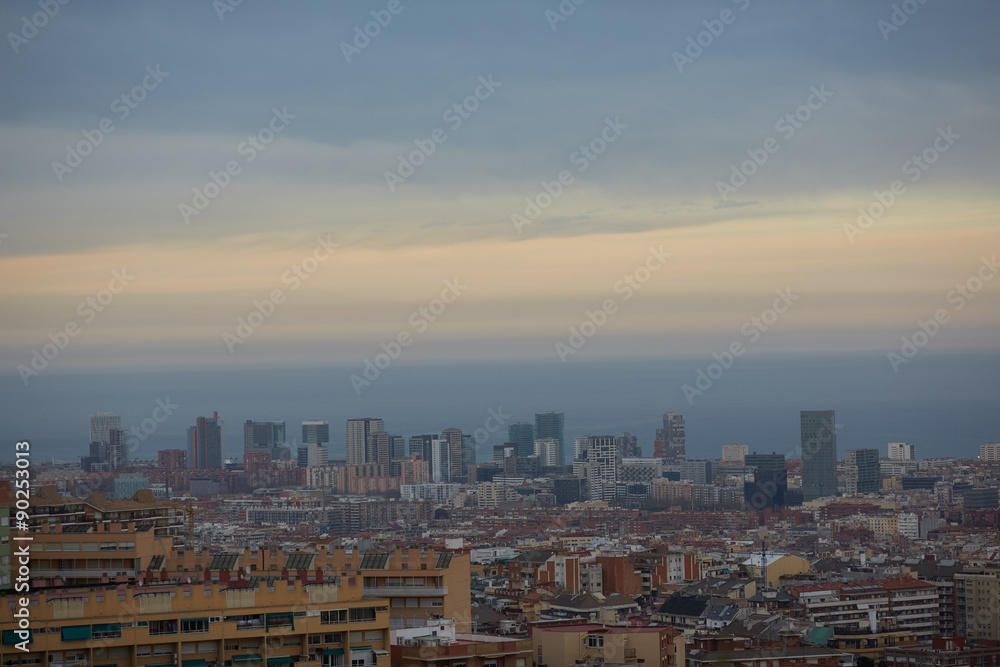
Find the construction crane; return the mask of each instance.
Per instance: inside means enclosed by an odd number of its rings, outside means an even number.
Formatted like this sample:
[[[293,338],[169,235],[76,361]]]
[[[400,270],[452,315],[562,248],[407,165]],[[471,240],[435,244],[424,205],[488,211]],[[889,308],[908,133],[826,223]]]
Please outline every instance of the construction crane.
[[[193,508],[193,500],[189,497],[187,500],[187,506],[183,509],[187,512],[188,518],[188,536],[189,548],[194,551],[195,548],[195,515],[202,513],[206,510]]]

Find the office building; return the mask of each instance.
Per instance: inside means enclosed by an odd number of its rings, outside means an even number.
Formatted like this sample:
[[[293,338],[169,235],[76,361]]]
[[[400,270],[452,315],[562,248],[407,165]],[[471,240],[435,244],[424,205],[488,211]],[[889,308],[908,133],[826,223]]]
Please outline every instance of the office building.
[[[878,449],[853,449],[846,452],[845,478],[847,495],[858,495],[876,493],[880,487],[880,465]]]
[[[329,421],[311,420],[301,422],[302,443],[325,444],[330,442]]]
[[[278,459],[286,456],[287,449],[283,446],[286,441],[285,421],[256,421],[248,420],[244,422],[243,445],[243,451],[244,457],[251,454],[267,454],[273,459]]]
[[[744,504],[747,509],[755,511],[783,506],[786,504],[787,480],[784,455],[775,453],[767,454],[760,454],[756,453],[744,455],[744,466],[749,475],[744,482]]]
[[[716,465],[715,461],[704,459],[685,459],[680,462],[680,478],[683,480],[689,480],[695,484],[712,484],[716,474]]]
[[[134,496],[141,490],[150,488],[149,478],[138,475],[122,475],[114,479],[114,498],[124,500],[130,499]]]
[[[584,465],[585,475],[589,488],[589,500],[613,500],[615,496],[619,461],[616,440],[614,436],[589,436],[586,461]]]
[[[116,470],[124,468],[129,465],[129,454],[128,431],[120,429],[110,429],[108,433],[107,457],[112,469]]]
[[[315,443],[308,443],[298,447],[297,454],[297,464],[299,468],[310,468],[328,465],[328,449],[326,445]]]
[[[384,432],[384,424],[381,418],[357,418],[347,420],[345,441],[346,445],[346,460],[348,464],[358,464],[370,462],[368,446],[369,436],[374,433]]]
[[[565,448],[564,431],[564,413],[546,412],[546,413],[535,413],[534,439],[554,439],[558,441],[559,445],[559,461],[561,465],[563,461],[563,452]]]
[[[188,453],[187,460],[192,469],[223,469],[223,439],[222,435],[223,423],[217,412],[213,412],[213,417],[198,417],[195,426],[189,428],[188,435]]]
[[[745,458],[748,453],[748,446],[746,445],[734,444],[722,445],[722,461],[725,463],[734,463],[744,465],[745,463]]]
[[[833,410],[819,410],[817,411],[801,411],[800,416],[800,430],[802,465],[802,487],[803,501],[808,502],[817,498],[837,495],[837,479],[836,475],[837,457],[837,450],[835,426],[835,414]]]
[[[493,450],[493,461],[502,468],[505,466],[507,458],[517,456],[517,445],[514,443],[505,443],[501,445],[494,445]]]
[[[652,458],[631,457],[620,459],[618,474],[618,481],[629,484],[638,483],[649,485],[655,480],[662,478],[662,459]]]
[[[686,458],[686,440],[685,423],[682,415],[673,413],[665,413],[663,417],[663,427],[656,430],[656,440],[661,457],[666,465],[676,465]]]
[[[756,470],[760,469],[767,470],[785,470],[785,459],[783,454],[760,454],[756,453],[748,454],[744,457],[744,465],[747,469]]]
[[[95,442],[110,443],[110,431],[113,429],[122,429],[121,416],[103,412],[99,412],[90,416],[90,440],[91,444]]]
[[[573,460],[576,461],[585,459],[588,446],[589,446],[589,436],[579,436],[574,438],[573,449]]]
[[[460,429],[456,428],[448,428],[441,431],[441,439],[449,443],[450,481],[457,482],[465,482],[467,475],[464,465],[463,440],[463,435]]]
[[[553,438],[542,438],[536,440],[534,444],[534,454],[539,457],[539,466],[544,467],[551,467],[559,465],[559,441]]]
[[[431,450],[430,467],[431,481],[435,483],[452,482],[451,473],[452,469],[450,455],[450,444],[447,439],[436,438],[431,441]]]
[[[963,506],[965,510],[988,509],[993,509],[1000,506],[1000,490],[995,487],[975,487],[964,490],[963,499]]]
[[[916,461],[915,450],[915,445],[907,443],[888,443],[888,458],[894,461]]]
[[[527,456],[532,454],[534,450],[535,432],[534,427],[531,423],[520,422],[509,425],[508,429],[508,441],[517,445],[517,456]]]
[[[415,455],[426,461],[431,461],[431,442],[439,436],[435,434],[425,434],[423,435],[414,435],[409,438],[409,447],[408,452],[410,457]]]

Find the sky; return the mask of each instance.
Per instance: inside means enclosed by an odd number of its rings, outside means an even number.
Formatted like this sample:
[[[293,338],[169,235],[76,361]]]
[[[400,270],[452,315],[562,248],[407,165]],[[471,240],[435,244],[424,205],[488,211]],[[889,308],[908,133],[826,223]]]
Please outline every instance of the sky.
[[[342,364],[363,369],[381,354],[414,362],[527,359],[573,362],[645,356],[801,353],[884,352],[889,366],[906,350],[997,350],[1000,310],[998,253],[1000,109],[1000,6],[992,2],[771,1],[653,2],[436,2],[432,0],[268,3],[257,0],[56,3],[34,1],[0,5],[0,312],[0,373],[32,382],[38,373]]]

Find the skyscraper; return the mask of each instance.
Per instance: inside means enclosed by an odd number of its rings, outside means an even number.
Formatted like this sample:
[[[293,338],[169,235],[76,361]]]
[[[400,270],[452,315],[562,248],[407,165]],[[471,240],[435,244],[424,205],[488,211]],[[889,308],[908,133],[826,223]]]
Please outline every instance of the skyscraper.
[[[262,453],[273,454],[275,447],[281,445],[286,441],[285,434],[285,421],[270,421],[262,422],[247,420],[244,424],[244,455],[249,454]]]
[[[542,438],[536,440],[534,454],[539,457],[539,465],[543,467],[559,466],[558,456],[559,450],[559,444],[557,440],[553,438]]]
[[[787,475],[783,454],[761,454],[756,453],[744,455],[744,465],[752,474],[753,480],[745,479],[744,484],[744,497],[745,507],[750,510],[758,511],[768,508],[779,507],[785,505],[785,496],[787,489]]]
[[[431,442],[431,457],[430,462],[432,482],[451,482],[450,444],[448,440],[435,438]]]
[[[110,443],[110,431],[113,429],[121,429],[121,416],[103,412],[99,412],[90,416],[90,442]]]
[[[348,464],[357,464],[369,462],[368,456],[372,453],[368,450],[368,436],[374,433],[384,432],[383,420],[379,418],[359,418],[346,420],[346,459]]]
[[[548,412],[544,413],[535,413],[534,439],[541,439],[550,438],[559,441],[559,448],[558,459],[560,464],[563,463],[565,447],[564,432],[564,413]],[[532,447],[528,454],[533,454],[533,442]]]
[[[422,435],[414,435],[409,438],[409,456],[418,455],[425,461],[431,462],[431,442],[439,437],[435,434],[424,434]]]
[[[663,427],[656,430],[656,440],[660,445],[660,449],[664,465],[676,465],[686,458],[686,442],[685,423],[682,415],[673,413],[664,413],[663,418]]]
[[[878,491],[880,484],[880,470],[879,453],[877,449],[852,449],[846,451],[845,483],[847,495],[854,495],[874,493]]]
[[[198,417],[195,426],[189,428],[188,460],[190,467],[198,469],[221,469],[223,465],[222,421],[217,412],[213,412],[213,416],[209,418],[203,417]]]
[[[108,433],[109,440],[108,445],[108,459],[111,465],[112,469],[119,469],[127,467],[129,462],[128,435],[128,431],[116,428],[111,428]]]
[[[636,458],[641,457],[641,450],[638,444],[637,436],[633,435],[628,432],[623,432],[616,439],[620,457],[623,458]]]
[[[823,497],[836,495],[837,491],[836,469],[837,461],[837,449],[835,427],[835,414],[833,410],[800,411],[800,428],[802,467],[802,493],[804,502]]]
[[[589,436],[586,462],[587,477],[589,484],[589,499],[594,500],[613,500],[616,495],[616,486],[619,461],[617,444],[615,436]]]
[[[905,443],[888,443],[888,458],[895,461],[916,460],[915,453],[915,447],[913,444]]]
[[[532,454],[534,450],[535,430],[532,424],[524,422],[519,422],[510,425],[508,428],[508,441],[517,445],[516,456],[527,456]]]
[[[458,482],[465,481],[467,474],[463,465],[463,436],[461,430],[457,428],[448,428],[441,431],[441,439],[446,440],[449,444],[450,479],[447,481]]]
[[[302,439],[303,443],[312,444],[327,444],[330,440],[329,422],[317,420],[302,421]]]

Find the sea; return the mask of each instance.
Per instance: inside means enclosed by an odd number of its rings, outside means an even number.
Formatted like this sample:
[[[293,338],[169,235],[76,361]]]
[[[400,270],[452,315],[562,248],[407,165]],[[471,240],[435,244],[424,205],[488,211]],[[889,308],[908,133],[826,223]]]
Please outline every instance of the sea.
[[[533,422],[535,412],[564,412],[567,450],[575,436],[635,434],[645,456],[652,455],[654,435],[666,412],[685,416],[688,458],[719,458],[722,444],[746,444],[751,452],[797,455],[800,410],[830,409],[836,412],[838,454],[853,448],[878,448],[885,457],[888,442],[913,442],[918,458],[977,457],[982,443],[1000,441],[1000,352],[933,352],[925,350],[894,372],[883,353],[791,354],[737,358],[728,368],[710,367],[711,357],[608,360],[528,361],[392,364],[369,385],[356,390],[349,378],[359,367],[211,369],[69,374],[43,373],[26,386],[17,375],[0,375],[0,461],[12,462],[15,442],[28,439],[35,461],[71,461],[88,454],[89,416],[97,411],[118,414],[130,434],[132,459],[153,460],[160,449],[186,449],[187,430],[198,417],[218,412],[224,423],[224,457],[240,458],[244,420],[285,421],[290,444],[300,443],[302,420],[328,420],[331,426],[330,458],[343,458],[345,420],[360,417],[382,417],[388,433],[409,436],[455,427],[475,436],[478,461],[492,459],[492,446],[507,441],[507,427],[514,422]]]

